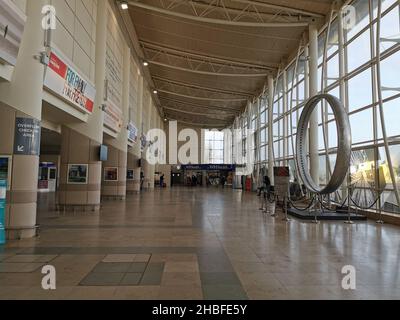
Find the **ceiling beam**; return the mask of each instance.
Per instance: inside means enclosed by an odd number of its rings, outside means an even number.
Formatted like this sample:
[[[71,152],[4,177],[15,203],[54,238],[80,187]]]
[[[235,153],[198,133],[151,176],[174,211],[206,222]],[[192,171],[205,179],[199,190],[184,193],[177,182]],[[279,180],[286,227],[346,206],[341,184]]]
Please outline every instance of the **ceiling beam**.
[[[171,102],[175,104],[175,106],[180,105],[193,107],[198,108],[202,108],[206,109],[217,110],[223,112],[235,114],[237,115],[241,113],[242,112],[238,108],[234,108],[217,106],[213,106],[198,104],[191,102],[184,101],[168,97],[160,96],[160,100],[165,101],[169,104]]]
[[[225,128],[230,124],[226,123],[215,124],[199,123],[201,122],[197,123],[191,122],[178,119],[169,119],[172,120],[176,120],[177,122],[191,126],[199,127],[204,128],[219,129],[223,129]]]
[[[211,23],[215,24],[236,26],[243,27],[264,27],[273,28],[296,27],[304,27],[308,26],[311,21],[304,20],[299,17],[299,21],[285,22],[255,22],[232,20],[227,19],[227,20],[212,18],[208,18],[204,16],[192,15],[179,12],[154,6],[139,2],[133,1],[129,1],[129,5],[137,7],[144,9],[153,11],[168,15],[200,22],[205,23]]]
[[[257,6],[271,9],[280,10],[301,15],[310,16],[308,17],[323,18],[324,16],[325,15],[305,10],[285,6],[267,3],[259,1],[241,0],[232,0],[230,1],[249,5],[253,5]]]
[[[246,101],[249,99],[245,98],[225,98],[227,99],[217,98],[201,97],[185,95],[170,91],[161,89],[157,91],[167,94],[173,95],[190,99],[205,101],[210,101],[229,102],[235,102]]]
[[[211,119],[224,120],[222,116],[221,118],[221,114],[218,115],[214,114],[206,114],[202,113],[183,110],[173,108],[164,106],[163,109],[165,110],[169,110],[175,112],[187,114],[191,115],[200,116],[206,117]],[[228,116],[224,118],[232,118],[235,116]]]
[[[191,84],[179,81],[169,79],[157,76],[152,76],[153,80],[158,81],[164,82],[172,84],[179,86],[188,87],[194,89],[198,89],[211,92],[224,94],[248,97],[253,97],[254,93],[249,92],[233,91],[226,90],[213,88],[202,86],[195,84]]]
[[[158,62],[154,60],[147,61],[151,64],[164,67],[186,72],[194,73],[198,74],[214,76],[229,77],[254,77],[252,78],[261,77],[267,77],[269,73],[231,73],[213,72],[198,70],[180,67],[169,64]]]
[[[215,64],[219,64],[239,68],[245,68],[255,70],[270,70],[274,71],[279,68],[280,64],[276,63],[272,63],[260,64],[237,60],[219,57],[191,52],[180,49],[173,48],[148,41],[141,39],[139,41],[143,48],[157,50],[161,53],[165,53],[172,54],[176,55],[177,57],[181,57],[185,58],[189,56],[194,60],[196,59],[200,62],[206,62]]]

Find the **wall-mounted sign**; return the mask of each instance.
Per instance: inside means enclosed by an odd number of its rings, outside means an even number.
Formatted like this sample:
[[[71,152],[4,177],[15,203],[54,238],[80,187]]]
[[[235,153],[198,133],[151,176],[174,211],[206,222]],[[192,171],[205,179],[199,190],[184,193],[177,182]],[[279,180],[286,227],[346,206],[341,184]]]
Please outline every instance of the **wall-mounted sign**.
[[[234,171],[236,170],[236,166],[235,165],[225,164],[202,164],[198,165],[182,165],[181,168],[182,170],[199,171]]]
[[[134,180],[134,170],[130,169],[128,169],[127,172],[127,180]]]
[[[141,141],[141,151],[143,152],[145,149],[148,143],[146,136],[147,135],[142,134],[140,139]]]
[[[45,75],[44,86],[52,92],[64,99],[86,113],[92,113],[94,105],[96,91],[94,87],[85,80],[81,75],[65,62],[58,53],[52,50],[50,57],[50,61]]]
[[[14,66],[16,62],[23,33],[26,21],[26,16],[18,7],[13,1],[9,0],[2,0],[0,3],[0,63],[8,64]]]
[[[7,180],[0,180],[0,244],[5,244],[6,241],[5,236],[5,218],[6,202],[7,182]]]
[[[116,167],[107,167],[109,168],[104,168],[104,181],[118,181],[118,168]]]
[[[133,143],[136,143],[138,138],[138,131],[135,125],[131,122],[128,125],[128,140]]]
[[[40,155],[40,148],[41,126],[40,121],[32,118],[25,118],[17,117],[15,121],[15,131],[14,150],[14,154],[21,155]]]
[[[290,171],[289,167],[274,167],[274,185],[275,191],[279,196],[283,197],[287,196],[289,191],[290,177]]]
[[[104,118],[104,126],[110,129],[116,133],[120,133],[122,129],[122,125],[123,123],[122,119],[123,113],[122,115],[122,110],[113,103],[111,101],[107,101],[109,102],[106,102]]]
[[[67,179],[68,184],[87,184],[88,180],[88,165],[86,164],[73,164],[68,166],[68,181]]]

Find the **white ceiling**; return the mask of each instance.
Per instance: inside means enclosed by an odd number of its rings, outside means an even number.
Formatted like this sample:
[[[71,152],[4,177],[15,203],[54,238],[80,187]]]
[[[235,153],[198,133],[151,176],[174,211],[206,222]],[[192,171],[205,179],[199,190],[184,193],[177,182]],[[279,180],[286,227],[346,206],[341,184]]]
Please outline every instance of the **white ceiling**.
[[[150,63],[149,70],[154,85],[158,92],[158,99],[167,118],[213,127],[221,127],[231,124],[235,116],[244,110],[248,100],[261,92],[269,73],[275,74],[280,64],[286,63],[287,57],[295,51],[307,29],[307,24],[313,21],[324,21],[331,8],[333,0],[260,0],[256,1],[238,0],[142,0],[129,2],[129,15],[144,59]]]

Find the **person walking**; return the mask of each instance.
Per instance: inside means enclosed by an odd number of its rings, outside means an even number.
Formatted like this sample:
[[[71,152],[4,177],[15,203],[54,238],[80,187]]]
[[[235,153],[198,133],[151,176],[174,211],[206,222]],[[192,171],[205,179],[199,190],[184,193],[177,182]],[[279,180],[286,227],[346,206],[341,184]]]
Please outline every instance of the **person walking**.
[[[226,182],[226,177],[222,175],[220,179],[221,184],[222,188],[223,189],[224,189]]]
[[[164,179],[165,177],[163,173],[160,178],[160,187],[163,188],[164,186]]]

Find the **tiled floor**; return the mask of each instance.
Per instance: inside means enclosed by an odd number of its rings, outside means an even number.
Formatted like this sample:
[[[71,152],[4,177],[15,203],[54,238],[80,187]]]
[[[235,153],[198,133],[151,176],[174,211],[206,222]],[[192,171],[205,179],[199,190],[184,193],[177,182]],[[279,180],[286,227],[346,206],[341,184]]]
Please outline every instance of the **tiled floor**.
[[[389,225],[377,225],[372,221],[347,225],[341,222],[324,222],[318,225],[293,219],[290,223],[283,222],[281,217],[273,218],[260,212],[258,198],[254,195],[226,189],[183,189],[158,190],[128,197],[126,201],[105,201],[101,213],[73,213],[59,216],[53,209],[52,197],[41,195],[39,212],[40,238],[10,242],[0,250],[0,299],[250,299],[400,299],[400,228]],[[56,269],[57,290],[45,292],[41,287],[42,267],[47,264],[53,265]],[[341,270],[344,265],[353,265],[356,269],[357,290],[352,291],[343,290],[341,284],[343,277]]]

